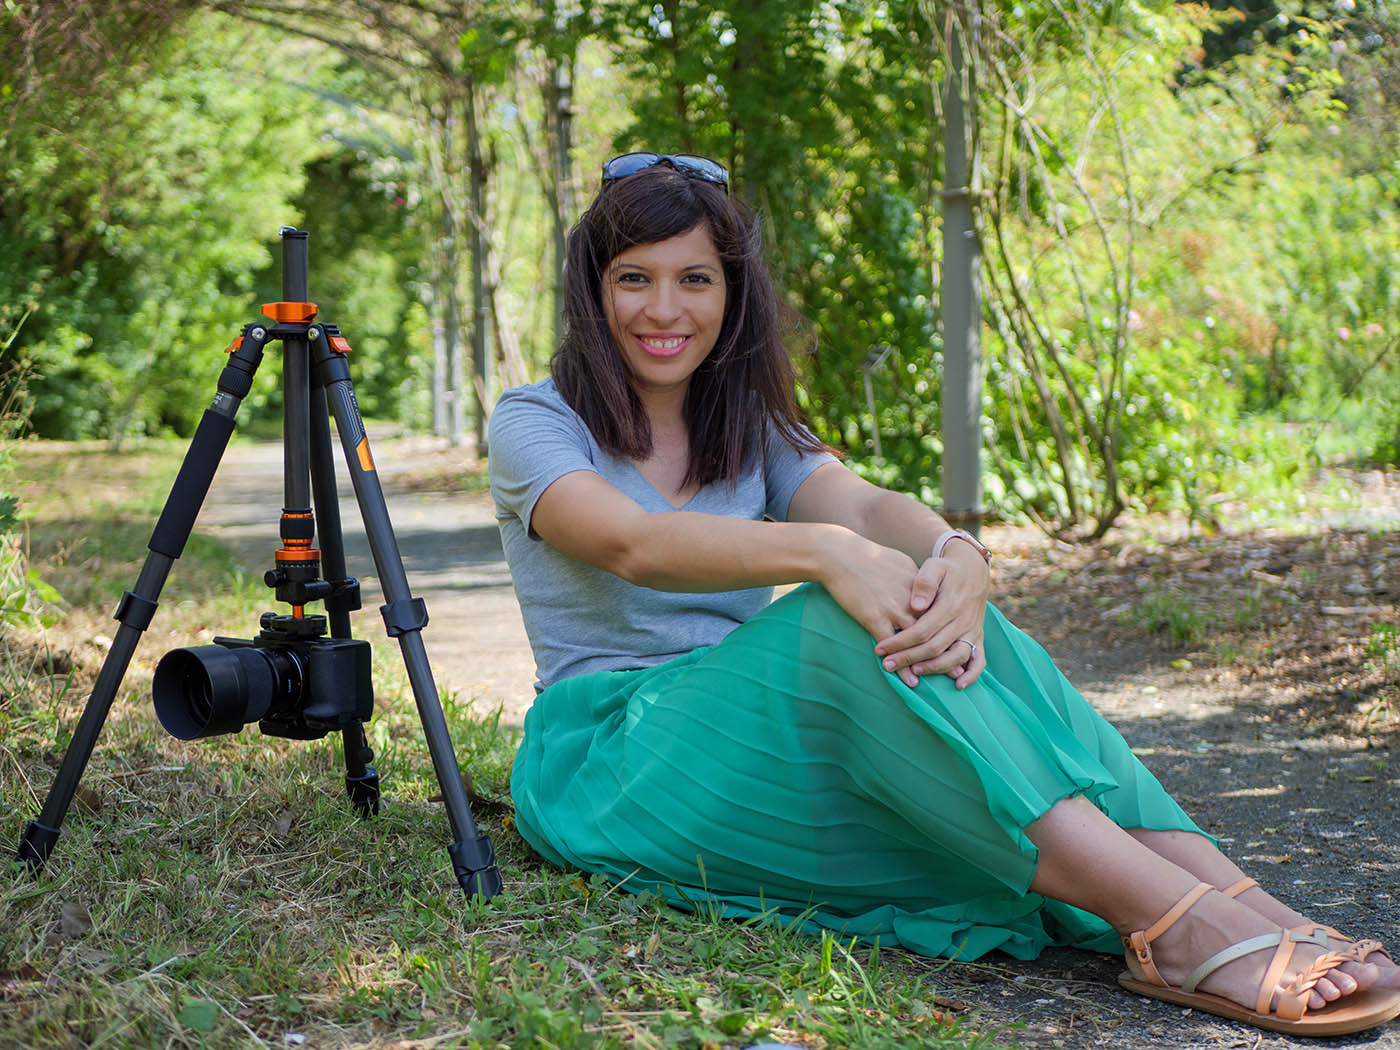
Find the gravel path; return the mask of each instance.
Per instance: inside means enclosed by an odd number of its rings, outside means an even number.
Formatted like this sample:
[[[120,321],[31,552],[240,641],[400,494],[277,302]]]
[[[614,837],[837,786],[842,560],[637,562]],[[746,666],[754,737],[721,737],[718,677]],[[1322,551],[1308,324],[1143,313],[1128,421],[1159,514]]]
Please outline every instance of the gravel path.
[[[1305,735],[1273,725],[1279,707],[1298,702],[1268,683],[1239,681],[1225,671],[1173,670],[1170,657],[1154,644],[1099,643],[1090,623],[1081,631],[1060,631],[1080,610],[1055,608],[1053,598],[1015,617],[1042,641],[1097,708],[1114,722],[1168,789],[1250,874],[1297,909],[1340,928],[1400,943],[1400,768],[1389,749],[1391,740]],[[518,725],[533,694],[533,666],[487,494],[422,491],[423,474],[459,468],[468,456],[433,439],[380,436],[373,441],[388,506],[413,593],[426,600],[431,622],[423,634],[436,679],[489,714],[500,707],[504,724]],[[1001,1042],[1033,1047],[1211,1050],[1266,1050],[1313,1045],[1126,995],[1114,983],[1122,961],[1065,949],[1026,964],[995,955],[974,963],[947,964],[889,952],[892,963],[926,972],[947,1008],[963,1011],[979,1031],[1011,1025]],[[234,448],[222,464],[197,526],[229,542],[249,569],[261,573],[270,562],[281,503],[281,446],[260,444]],[[348,479],[340,479],[349,572],[361,579],[366,610],[383,602]],[[1320,1045],[1400,1048],[1400,1023],[1385,1029]],[[1025,541],[1024,534],[988,532],[999,553]],[[359,613],[357,631],[381,630],[374,613]]]

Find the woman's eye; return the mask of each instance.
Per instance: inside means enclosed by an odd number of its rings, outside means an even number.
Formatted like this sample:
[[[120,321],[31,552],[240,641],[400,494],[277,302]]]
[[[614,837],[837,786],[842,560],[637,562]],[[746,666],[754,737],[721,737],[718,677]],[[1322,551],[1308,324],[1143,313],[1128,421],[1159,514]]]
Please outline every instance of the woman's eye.
[[[692,273],[685,276],[683,283],[704,285],[708,285],[713,283],[709,275],[701,273]]]
[[[617,284],[639,284],[643,283],[645,279],[642,274],[634,272],[624,272],[616,277]]]

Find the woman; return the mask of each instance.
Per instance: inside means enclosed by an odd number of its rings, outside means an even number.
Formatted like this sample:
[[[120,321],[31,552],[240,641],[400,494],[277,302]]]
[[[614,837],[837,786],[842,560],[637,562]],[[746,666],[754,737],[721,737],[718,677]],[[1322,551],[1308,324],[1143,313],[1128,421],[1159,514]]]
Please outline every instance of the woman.
[[[729,195],[725,169],[707,158],[636,153],[609,161],[600,193],[568,238],[567,330],[548,381],[505,393],[491,418],[490,471],[499,524],[538,667],[540,693],[528,715],[512,781],[519,830],[540,853],[688,905],[703,896],[729,915],[769,913],[930,954],[973,958],[996,947],[1026,959],[1052,943],[1127,952],[1129,989],[1299,1035],[1361,1030],[1400,1015],[1400,970],[1378,947],[1314,925],[1264,892],[1217,850],[1034,644],[989,605],[989,552],[916,501],[868,484],[838,462],[800,425],[778,309],[752,213]],[[804,584],[770,605],[773,585]]]

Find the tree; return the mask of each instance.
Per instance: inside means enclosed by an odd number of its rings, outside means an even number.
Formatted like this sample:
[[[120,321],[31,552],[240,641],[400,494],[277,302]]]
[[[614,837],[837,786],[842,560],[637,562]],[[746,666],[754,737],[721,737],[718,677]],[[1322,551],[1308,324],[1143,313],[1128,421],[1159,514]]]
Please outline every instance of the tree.
[[[322,0],[215,0],[215,9],[273,28],[289,37],[306,36],[334,47],[386,79],[420,125],[428,194],[439,219],[432,249],[436,263],[430,298],[446,343],[449,432],[455,441],[463,436],[465,403],[470,399],[478,450],[485,450],[485,423],[491,396],[491,371],[487,364],[495,287],[492,280],[490,194],[493,160],[491,138],[482,131],[482,110],[509,68],[514,52],[499,47],[481,7],[417,0],[356,0],[337,4]],[[468,330],[471,343],[471,373],[469,379],[458,332]],[[471,295],[463,295],[463,257],[470,268],[465,280]]]

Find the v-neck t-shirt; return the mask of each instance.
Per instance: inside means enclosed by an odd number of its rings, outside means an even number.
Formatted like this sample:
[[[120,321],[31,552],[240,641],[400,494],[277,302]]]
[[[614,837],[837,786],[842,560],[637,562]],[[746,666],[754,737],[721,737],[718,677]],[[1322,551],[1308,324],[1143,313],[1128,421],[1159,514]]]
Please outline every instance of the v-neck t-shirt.
[[[674,507],[650,482],[631,459],[611,455],[599,445],[580,416],[565,401],[550,380],[505,391],[492,413],[489,434],[489,471],[498,527],[537,666],[537,689],[578,674],[652,666],[717,642],[772,601],[772,587],[703,593],[661,591],[634,585],[611,573],[563,554],[532,532],[530,520],[537,501],[555,480],[577,470],[593,471],[651,513],[698,512],[755,520],[785,520],[792,495],[813,471],[834,458],[828,454],[796,451],[771,425],[765,427],[763,441],[736,478],[706,484],[681,508]]]

